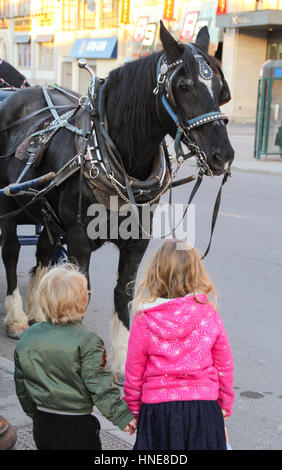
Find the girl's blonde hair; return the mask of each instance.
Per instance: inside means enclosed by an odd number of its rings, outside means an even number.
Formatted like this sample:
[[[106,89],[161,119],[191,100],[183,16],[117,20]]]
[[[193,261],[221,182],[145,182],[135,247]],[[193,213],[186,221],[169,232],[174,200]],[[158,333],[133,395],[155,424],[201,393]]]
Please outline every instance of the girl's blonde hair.
[[[66,263],[50,269],[43,277],[40,282],[38,289],[39,303],[45,316],[54,324],[66,324],[77,320],[81,320],[88,304],[88,289],[86,277],[81,273],[74,264]]]
[[[193,294],[195,299],[201,303],[197,298],[197,293],[205,293],[208,297],[212,294],[214,302],[216,304],[216,291],[203,265],[198,252],[195,248],[191,247],[185,242],[173,239],[165,241],[149,261],[144,272],[136,286],[132,305],[134,314],[142,307],[142,303],[148,302],[152,302],[159,297],[170,299],[175,298],[182,297],[188,294]]]

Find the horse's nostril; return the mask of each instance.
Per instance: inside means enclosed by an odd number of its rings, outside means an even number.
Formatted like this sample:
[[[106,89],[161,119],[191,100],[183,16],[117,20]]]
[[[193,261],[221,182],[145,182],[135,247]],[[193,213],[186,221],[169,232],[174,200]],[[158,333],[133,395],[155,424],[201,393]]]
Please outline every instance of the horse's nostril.
[[[214,153],[213,156],[213,162],[214,166],[220,168],[218,167],[222,167],[222,160],[219,154],[218,153]]]

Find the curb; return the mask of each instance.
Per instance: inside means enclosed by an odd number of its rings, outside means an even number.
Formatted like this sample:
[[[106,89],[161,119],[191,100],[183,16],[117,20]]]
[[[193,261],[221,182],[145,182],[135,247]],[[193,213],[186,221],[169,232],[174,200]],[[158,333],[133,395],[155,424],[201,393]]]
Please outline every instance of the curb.
[[[254,162],[244,163],[234,162],[232,165],[232,170],[236,170],[240,171],[249,172],[260,174],[269,174],[278,176],[282,176],[282,167],[282,163],[278,162],[277,161],[278,166],[280,163],[281,167],[281,168],[274,168],[270,166],[268,162],[262,162],[256,161],[258,162]]]
[[[4,370],[4,371],[9,373],[13,375],[14,373],[14,365],[13,361],[12,361],[0,356],[0,369]]]

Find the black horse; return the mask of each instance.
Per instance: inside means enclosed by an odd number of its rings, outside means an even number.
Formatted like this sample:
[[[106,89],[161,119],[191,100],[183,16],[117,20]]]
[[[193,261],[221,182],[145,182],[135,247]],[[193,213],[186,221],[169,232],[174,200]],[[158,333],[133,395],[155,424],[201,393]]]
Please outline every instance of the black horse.
[[[166,109],[162,100],[163,82],[167,75],[171,78],[164,93],[173,98],[172,110],[180,116],[182,122],[204,115],[211,121],[201,121],[189,121],[194,144],[206,155],[208,168],[215,175],[223,174],[232,162],[234,153],[229,141],[225,125],[220,115],[219,106],[230,99],[229,89],[218,63],[208,55],[209,35],[206,27],[201,30],[193,47],[178,43],[161,23],[160,35],[163,51],[127,64],[111,72],[106,82],[107,96],[105,108],[110,136],[121,156],[124,170],[127,174],[141,181],[146,181],[160,152],[160,144],[167,133],[175,139],[179,128],[173,118],[173,114]],[[31,321],[42,321],[44,317],[37,304],[35,293],[37,284],[50,265],[58,237],[56,230],[51,234],[54,240],[50,242],[50,230],[46,225],[40,235],[36,254],[37,265],[32,274],[28,305],[29,317],[23,312],[22,301],[17,286],[16,272],[19,250],[19,245],[16,233],[17,225],[44,223],[39,202],[16,217],[1,222],[2,236],[2,255],[6,271],[8,288],[5,302],[6,310],[5,322],[9,336],[18,337]],[[59,218],[63,223],[69,256],[75,260],[88,277],[91,252],[102,246],[106,240],[102,237],[93,239],[87,231],[89,224],[88,208],[96,201],[92,191],[84,178],[81,184],[80,174],[76,173],[59,186],[51,191],[46,197]],[[120,252],[117,283],[114,291],[115,313],[112,323],[112,370],[123,373],[126,354],[129,325],[128,305],[132,295],[126,288],[129,282],[135,279],[138,268],[149,242],[149,238],[129,239],[107,237],[118,248]],[[40,86],[17,91],[3,103],[0,109],[0,129],[5,128],[25,116],[47,106]],[[70,130],[63,127],[53,137],[39,166],[33,170],[35,177],[53,171],[57,173],[77,152],[76,137]],[[13,127],[1,132],[0,151],[1,156],[13,152],[30,134],[38,129],[38,117],[24,121],[20,127]],[[0,160],[0,188],[16,180],[24,167],[19,159],[13,157]],[[56,105],[77,105],[77,95],[67,96],[53,88],[52,99]],[[14,199],[6,197],[0,200],[0,216],[15,210],[19,207]],[[165,66],[158,70],[159,58],[165,56]],[[107,210],[108,223],[112,214]],[[76,217],[80,203],[80,218]],[[184,133],[182,139],[187,143]],[[79,110],[75,118],[80,116]],[[73,118],[72,123],[78,122]]]
[[[30,87],[29,83],[23,75],[15,68],[9,63],[2,59],[0,59],[0,88],[17,88],[22,89],[20,88]]]

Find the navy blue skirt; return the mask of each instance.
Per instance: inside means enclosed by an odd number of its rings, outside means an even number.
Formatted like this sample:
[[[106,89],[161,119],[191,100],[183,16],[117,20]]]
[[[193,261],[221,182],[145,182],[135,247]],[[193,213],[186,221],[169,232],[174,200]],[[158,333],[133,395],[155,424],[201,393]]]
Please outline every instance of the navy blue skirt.
[[[138,418],[137,435],[134,450],[226,450],[226,443],[223,414],[217,401],[195,400],[191,401],[175,401],[152,404],[142,404]]]

